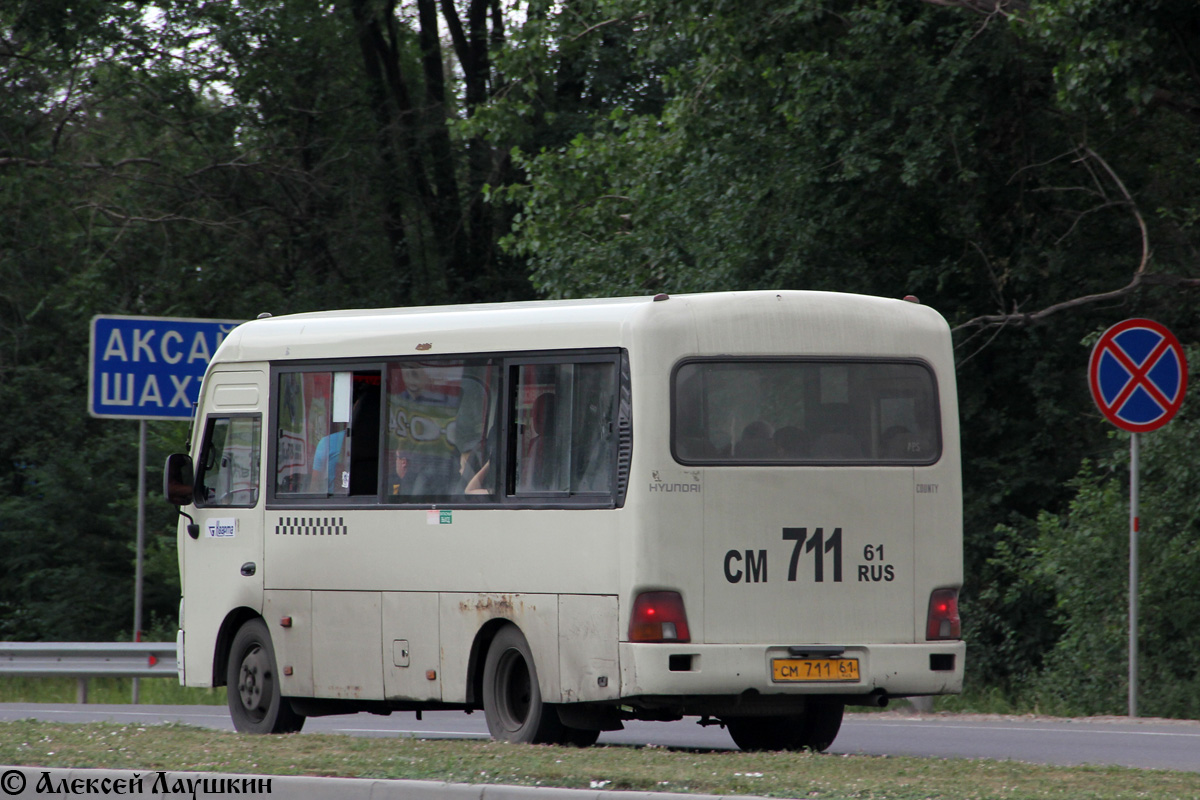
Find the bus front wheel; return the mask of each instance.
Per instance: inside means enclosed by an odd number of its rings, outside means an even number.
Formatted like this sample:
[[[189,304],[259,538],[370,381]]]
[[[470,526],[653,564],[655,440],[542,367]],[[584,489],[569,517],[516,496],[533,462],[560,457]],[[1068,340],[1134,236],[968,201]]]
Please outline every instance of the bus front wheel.
[[[227,698],[232,720],[237,731],[262,734],[299,732],[306,718],[294,712],[288,700],[282,696],[276,661],[268,629],[262,619],[253,619],[241,626],[233,640],[227,664]]]
[[[543,701],[538,684],[536,667],[527,641],[519,629],[510,625],[500,630],[489,647],[484,667],[482,699],[489,731],[496,740],[524,743],[555,743],[563,735],[563,727],[553,706]]]
[[[734,717],[724,720],[733,741],[742,751],[783,750],[809,750],[823,752],[831,745],[839,732],[844,712],[844,703],[836,701],[815,700],[810,702],[803,714],[777,717]]]

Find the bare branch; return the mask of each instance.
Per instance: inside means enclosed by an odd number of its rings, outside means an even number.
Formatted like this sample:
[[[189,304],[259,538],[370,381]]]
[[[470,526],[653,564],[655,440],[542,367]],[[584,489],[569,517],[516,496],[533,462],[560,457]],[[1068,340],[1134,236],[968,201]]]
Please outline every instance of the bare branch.
[[[1095,162],[1106,173],[1121,195],[1121,201],[1110,200],[1099,207],[1104,208],[1116,205],[1126,206],[1134,217],[1139,227],[1141,241],[1141,257],[1129,283],[1120,288],[1065,300],[1034,312],[1021,312],[1015,305],[1011,313],[988,314],[973,318],[955,327],[955,332],[973,328],[1004,327],[1010,325],[1030,325],[1035,324],[1056,313],[1097,303],[1121,299],[1146,286],[1165,286],[1181,289],[1200,288],[1200,278],[1192,278],[1175,275],[1146,273],[1151,252],[1147,225],[1133,197],[1115,170],[1096,151],[1082,146],[1078,151],[1081,155],[1080,162],[1092,172],[1089,162]],[[1103,186],[1099,193],[1104,197]],[[991,342],[994,336],[983,347]]]
[[[1030,4],[1025,0],[922,0],[928,4],[944,7],[959,8],[990,16],[998,14],[1006,16],[1022,13],[1028,10]]]
[[[1118,175],[1107,162],[1091,149],[1086,147],[1082,150],[1087,156],[1099,163],[1112,179],[1129,205],[1131,212],[1134,216],[1141,232],[1142,246],[1142,256],[1138,267],[1135,272],[1135,276],[1143,274],[1148,263],[1150,251],[1149,246],[1149,236],[1146,224],[1132,196]]]
[[[571,41],[577,41],[587,35],[601,28],[614,24],[639,21],[646,19],[650,15],[644,12],[628,17],[614,18],[592,25],[573,37]]]
[[[960,367],[972,359],[984,350],[997,338],[1007,325],[1007,321],[997,326],[993,334],[981,345],[969,355],[957,363],[955,367]],[[974,335],[970,338],[974,339]]]
[[[172,222],[182,222],[217,228],[228,228],[236,226],[233,221],[209,220],[173,214],[165,214],[155,217],[138,216],[125,214],[97,203],[87,203],[76,207],[76,210],[90,209],[101,214],[110,220],[124,224],[136,223],[157,224]]]
[[[1084,296],[1057,303],[1035,312],[986,315],[979,316],[957,326],[952,330],[957,331],[979,326],[1028,325],[1034,324],[1058,312],[1106,301],[1124,298],[1144,286],[1156,285],[1182,289],[1200,288],[1200,278],[1188,278],[1175,275],[1137,273],[1127,286],[1114,290]]]
[[[145,164],[160,166],[158,161],[148,158],[127,158],[111,163],[89,162],[61,162],[51,159],[33,159],[13,157],[0,158],[0,168],[10,166],[21,166],[39,168],[77,168],[98,170],[103,169],[114,169],[133,164]]]

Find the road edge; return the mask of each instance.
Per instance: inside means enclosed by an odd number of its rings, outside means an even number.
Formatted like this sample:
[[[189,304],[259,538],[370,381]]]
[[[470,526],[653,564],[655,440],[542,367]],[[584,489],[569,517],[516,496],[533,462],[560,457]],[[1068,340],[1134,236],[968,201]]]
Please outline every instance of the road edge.
[[[484,784],[465,784],[418,780],[269,775],[232,773],[214,773],[162,770],[134,770],[13,766],[0,766],[0,796],[34,798],[49,795],[77,795],[173,798],[264,797],[277,796],[293,800],[761,800],[769,799],[746,795],[717,795]]]

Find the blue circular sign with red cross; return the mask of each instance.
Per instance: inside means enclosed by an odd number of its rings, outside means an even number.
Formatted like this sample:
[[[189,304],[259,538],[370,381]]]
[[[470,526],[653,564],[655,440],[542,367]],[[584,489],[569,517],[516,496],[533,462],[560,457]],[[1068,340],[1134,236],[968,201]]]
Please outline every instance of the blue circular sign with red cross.
[[[1182,348],[1176,337],[1161,324],[1147,319],[1128,319],[1109,328],[1101,337],[1093,349],[1089,363],[1089,382],[1092,395],[1099,409],[1110,422],[1126,431],[1138,433],[1152,431],[1168,423],[1182,405],[1187,384],[1187,362]]]

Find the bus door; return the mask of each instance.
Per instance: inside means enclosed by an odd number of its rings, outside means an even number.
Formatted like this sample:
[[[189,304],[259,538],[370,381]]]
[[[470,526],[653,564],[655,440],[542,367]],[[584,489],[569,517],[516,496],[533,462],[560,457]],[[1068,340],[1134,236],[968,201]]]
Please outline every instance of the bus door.
[[[204,417],[197,422],[200,442],[195,465],[195,528],[179,539],[183,599],[181,627],[184,631],[185,655],[191,670],[198,664],[211,664],[217,631],[227,612],[241,606],[261,610],[263,582],[262,496],[261,487],[263,417],[258,402],[266,396],[265,374],[260,371],[215,372],[205,381]],[[202,679],[207,673],[190,677]]]

